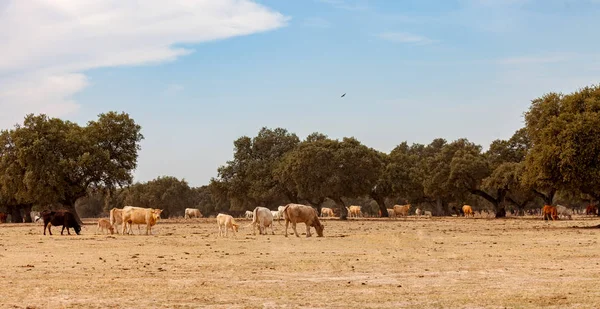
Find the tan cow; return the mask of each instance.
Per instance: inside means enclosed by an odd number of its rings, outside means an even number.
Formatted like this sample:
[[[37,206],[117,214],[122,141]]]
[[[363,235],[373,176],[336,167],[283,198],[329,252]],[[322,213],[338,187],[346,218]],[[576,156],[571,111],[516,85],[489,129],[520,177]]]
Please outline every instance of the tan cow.
[[[113,227],[116,232],[119,233],[119,229],[115,227],[118,225],[122,225],[123,222],[122,217],[123,209],[113,208],[109,211],[110,217],[110,223]],[[130,233],[133,234],[131,225],[129,225],[128,234]],[[140,231],[140,228],[138,224],[138,231]]]
[[[359,218],[357,217],[362,216],[361,206],[357,206],[353,205],[354,206],[346,207],[348,211],[349,216],[352,217]]]
[[[203,216],[200,211],[199,209],[191,208],[186,208],[185,210],[184,217],[185,219],[196,218],[202,218]]]
[[[96,233],[97,231],[97,233],[101,231],[104,233],[110,231],[110,234],[114,234],[114,227],[111,225],[109,220],[105,219],[99,219],[98,221]]]
[[[253,212],[253,219],[252,223],[253,229],[253,234],[256,235],[256,227],[258,226],[260,235],[266,235],[266,227],[270,227],[273,235],[274,235],[273,226],[273,215],[269,209],[265,207],[256,207]]]
[[[314,227],[319,237],[323,237],[323,233],[324,227],[320,222],[318,218],[318,214],[316,210],[310,206],[303,205],[299,204],[293,204],[293,203],[286,205],[284,211],[284,219],[286,223],[285,237],[289,237],[287,232],[289,223],[292,222],[292,228],[296,236],[299,237],[299,235],[296,229],[296,223],[305,223],[306,227],[306,237],[311,237],[310,228],[311,226]]]
[[[122,233],[125,234],[126,224],[146,224],[146,235],[151,234],[151,229],[158,221],[160,219],[161,209],[144,208],[131,206],[125,206],[123,209],[123,214]]]
[[[392,207],[396,217],[397,217],[401,216],[406,217],[408,216],[411,205],[412,204],[409,204],[405,205],[395,205]]]
[[[239,224],[236,223],[234,218],[230,215],[219,213],[216,218],[219,230],[219,236],[223,236],[222,228],[223,229],[225,230],[225,237],[228,237],[228,230],[231,229],[235,238],[235,234],[238,230]]]
[[[471,216],[474,217],[474,214],[471,206],[469,205],[463,205],[462,210],[463,212],[465,217]]]
[[[334,213],[332,209],[327,207],[322,207],[321,210],[321,217],[334,217]]]

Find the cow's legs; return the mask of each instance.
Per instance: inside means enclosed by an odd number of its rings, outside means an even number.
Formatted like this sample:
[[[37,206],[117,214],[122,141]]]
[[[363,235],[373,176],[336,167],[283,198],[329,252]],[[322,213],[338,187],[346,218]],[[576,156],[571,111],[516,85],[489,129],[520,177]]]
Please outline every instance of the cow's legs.
[[[286,219],[285,226],[285,237],[288,237],[288,231],[287,233],[289,222],[290,221]]]
[[[272,235],[275,235],[274,232],[273,228],[274,224],[274,222],[272,222],[270,226],[272,233]]]
[[[299,235],[296,228],[296,221],[293,221],[292,223],[292,227],[297,238],[298,236],[299,238]]]
[[[312,236],[310,232],[310,225],[308,224],[306,224],[306,236],[307,238]]]

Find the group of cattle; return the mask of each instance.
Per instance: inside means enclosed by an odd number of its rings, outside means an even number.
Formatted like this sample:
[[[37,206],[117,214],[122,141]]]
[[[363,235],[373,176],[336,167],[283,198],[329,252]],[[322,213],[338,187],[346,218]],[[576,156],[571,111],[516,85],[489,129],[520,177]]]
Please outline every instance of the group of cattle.
[[[314,227],[319,238],[323,236],[324,227],[319,220],[317,211],[313,207],[305,205],[292,203],[284,206],[279,206],[277,211],[273,211],[265,207],[256,207],[252,212],[246,211],[246,218],[252,218],[252,222],[247,227],[252,225],[253,229],[253,233],[255,236],[257,227],[260,235],[267,235],[267,228],[270,228],[271,234],[275,235],[273,227],[275,219],[279,220],[283,218],[285,222],[285,236],[288,237],[288,229],[290,222],[295,235],[299,237],[296,227],[297,223],[304,223],[306,226],[306,237],[311,237],[310,227]],[[231,215],[220,213],[216,216],[219,232],[219,236],[228,236],[228,231],[231,230],[234,236],[238,232],[239,226]]]

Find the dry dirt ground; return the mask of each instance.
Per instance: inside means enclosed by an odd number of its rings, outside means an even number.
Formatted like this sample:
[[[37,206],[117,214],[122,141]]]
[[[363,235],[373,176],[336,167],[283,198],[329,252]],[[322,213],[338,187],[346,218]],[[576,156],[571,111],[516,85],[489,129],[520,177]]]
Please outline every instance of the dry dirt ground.
[[[283,227],[276,224],[275,235],[253,236],[251,227],[242,227],[236,238],[218,238],[215,219],[163,220],[153,229],[154,235],[95,235],[94,219],[87,220],[80,236],[60,236],[60,228],[53,227],[54,236],[42,236],[42,224],[0,224],[0,308],[600,308],[600,229],[586,228],[600,224],[599,219],[580,216],[572,220],[545,222],[538,218],[480,219],[454,218],[363,219],[347,221],[325,220],[325,238],[283,237]],[[299,233],[304,231],[304,224],[298,224]],[[249,221],[237,220],[244,226]]]

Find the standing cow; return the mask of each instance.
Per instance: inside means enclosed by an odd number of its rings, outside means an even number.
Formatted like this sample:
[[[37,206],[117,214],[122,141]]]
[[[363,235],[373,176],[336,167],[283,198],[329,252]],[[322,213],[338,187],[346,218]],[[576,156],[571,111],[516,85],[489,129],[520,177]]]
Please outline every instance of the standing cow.
[[[66,228],[69,236],[70,234],[69,228],[73,228],[77,235],[80,235],[81,227],[76,220],[74,215],[70,212],[66,210],[62,210],[54,211],[46,210],[41,213],[43,219],[44,225],[44,235],[46,235],[46,228],[48,229],[49,235],[52,235],[51,230],[51,225],[58,226],[62,225],[61,234],[62,236],[65,228]]]
[[[184,217],[185,219],[196,218],[202,218],[203,216],[200,211],[199,209],[191,208],[186,208],[184,214],[185,214]]]
[[[264,207],[256,207],[253,212],[253,219],[252,223],[253,227],[253,233],[255,236],[256,228],[258,225],[260,235],[266,235],[266,227],[270,227],[273,235],[274,235],[273,226],[273,215],[269,209]]]
[[[296,229],[296,224],[304,222],[306,226],[306,237],[311,237],[310,228],[311,226],[314,227],[317,233],[318,237],[323,237],[323,233],[324,227],[319,221],[317,211],[313,208],[309,206],[298,204],[287,204],[284,210],[284,217],[286,224],[285,237],[289,237],[287,232],[289,223],[292,222],[292,228],[296,236],[299,237],[299,235]]]
[[[129,206],[125,206],[123,209],[122,233],[125,234],[127,224],[146,224],[146,235],[151,234],[151,229],[158,221],[160,219],[161,209],[144,208],[138,207]]]
[[[412,204],[409,204],[405,205],[394,205],[393,208],[393,212],[394,212],[396,217],[403,216],[403,217],[407,217],[408,216],[411,205]]]

